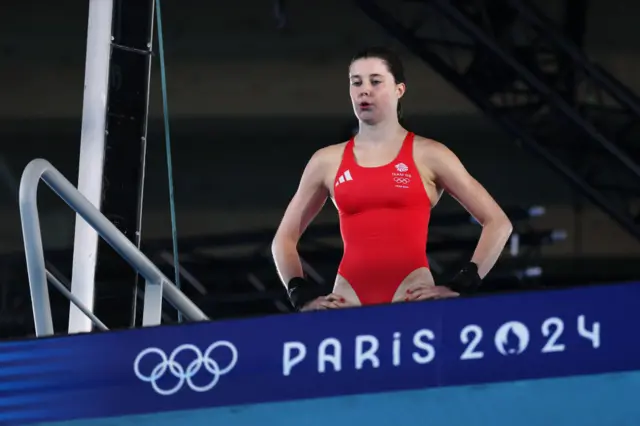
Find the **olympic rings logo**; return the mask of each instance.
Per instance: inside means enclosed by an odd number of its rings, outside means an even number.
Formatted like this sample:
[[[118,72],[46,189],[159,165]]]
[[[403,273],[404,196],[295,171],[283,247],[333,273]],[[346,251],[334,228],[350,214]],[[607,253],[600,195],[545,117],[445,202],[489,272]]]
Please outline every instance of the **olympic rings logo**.
[[[141,381],[151,383],[152,388],[160,395],[167,396],[177,393],[186,383],[189,388],[196,392],[205,392],[211,390],[218,382],[221,376],[231,371],[237,362],[238,355],[237,350],[233,344],[227,341],[219,341],[210,345],[203,354],[199,348],[192,344],[183,344],[174,349],[168,357],[161,349],[154,347],[147,348],[138,354],[134,362],[134,372]],[[218,347],[225,347],[230,350],[232,357],[228,365],[223,368],[211,357],[212,352]],[[151,354],[160,356],[160,361],[152,370],[150,374],[146,375],[140,372],[140,363],[142,359]],[[178,380],[174,386],[168,389],[162,389],[156,382],[168,372]],[[213,377],[204,385],[198,385],[193,382],[193,378],[203,367]],[[185,352],[194,354],[196,358],[185,367],[176,361],[177,356]]]
[[[401,184],[406,185],[410,183],[410,178],[396,177],[394,177],[394,181],[398,184]]]

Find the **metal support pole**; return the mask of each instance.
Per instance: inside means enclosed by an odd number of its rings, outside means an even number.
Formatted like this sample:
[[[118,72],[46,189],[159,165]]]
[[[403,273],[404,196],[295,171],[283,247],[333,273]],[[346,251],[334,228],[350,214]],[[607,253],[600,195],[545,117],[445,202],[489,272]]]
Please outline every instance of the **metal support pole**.
[[[89,0],[89,11],[84,89],[78,183],[78,190],[99,210],[101,206],[107,97],[109,78],[109,69],[113,0]],[[98,235],[80,216],[76,214],[71,292],[84,305],[93,312],[95,289],[95,271],[97,259]],[[92,321],[71,302],[68,333],[88,332],[92,330]]]

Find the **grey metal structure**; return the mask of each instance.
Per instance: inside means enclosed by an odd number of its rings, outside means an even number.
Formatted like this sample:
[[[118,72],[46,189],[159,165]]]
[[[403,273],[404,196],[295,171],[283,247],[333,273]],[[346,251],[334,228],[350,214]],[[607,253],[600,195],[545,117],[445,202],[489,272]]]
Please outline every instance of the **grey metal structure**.
[[[143,326],[160,325],[162,302],[163,297],[183,314],[190,321],[203,321],[208,320],[207,316],[189,299],[93,205],[56,169],[44,159],[34,159],[26,166],[21,179],[19,191],[19,204],[32,304],[36,336],[52,335],[54,331],[47,283],[47,279],[37,203],[37,191],[40,180],[44,181],[65,203],[81,217],[134,268],[145,278],[146,282],[143,318]]]
[[[569,182],[580,193],[612,218],[631,235],[640,240],[640,214],[637,203],[640,192],[640,147],[638,133],[640,129],[640,98],[616,79],[590,60],[580,48],[580,34],[572,39],[528,0],[355,0],[362,11],[401,42],[511,135],[515,143],[528,149]],[[586,1],[567,2],[567,21],[574,24],[585,17]]]

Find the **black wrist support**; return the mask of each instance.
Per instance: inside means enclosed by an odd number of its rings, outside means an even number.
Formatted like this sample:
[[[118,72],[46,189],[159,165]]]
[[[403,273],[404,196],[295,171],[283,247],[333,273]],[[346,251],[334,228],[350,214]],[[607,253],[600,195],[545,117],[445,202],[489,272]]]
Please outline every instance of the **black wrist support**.
[[[287,289],[289,299],[292,305],[296,310],[300,310],[303,306],[319,297],[326,295],[326,293],[321,286],[310,282],[303,278],[299,277],[295,277],[288,282]]]
[[[447,285],[452,290],[462,294],[467,294],[475,292],[479,287],[481,283],[481,279],[478,273],[478,267],[474,262],[469,262],[455,275]]]

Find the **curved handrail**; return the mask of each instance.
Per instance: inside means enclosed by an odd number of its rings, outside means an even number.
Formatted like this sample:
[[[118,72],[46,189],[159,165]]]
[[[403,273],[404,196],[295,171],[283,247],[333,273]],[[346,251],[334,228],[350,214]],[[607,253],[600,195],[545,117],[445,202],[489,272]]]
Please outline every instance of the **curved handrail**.
[[[36,332],[37,336],[53,334],[53,328],[40,225],[37,203],[37,192],[40,179],[44,181],[67,205],[79,215],[118,253],[149,282],[162,285],[163,295],[173,306],[184,314],[187,319],[194,321],[203,321],[208,320],[207,316],[189,299],[128,239],[94,206],[52,165],[44,159],[34,159],[25,167],[21,179],[19,191],[19,204],[28,273]]]

